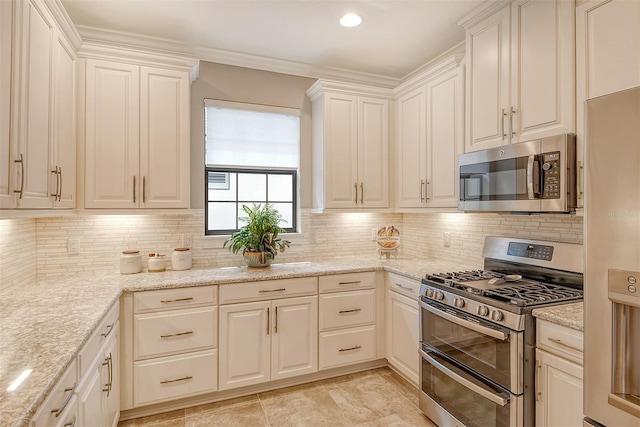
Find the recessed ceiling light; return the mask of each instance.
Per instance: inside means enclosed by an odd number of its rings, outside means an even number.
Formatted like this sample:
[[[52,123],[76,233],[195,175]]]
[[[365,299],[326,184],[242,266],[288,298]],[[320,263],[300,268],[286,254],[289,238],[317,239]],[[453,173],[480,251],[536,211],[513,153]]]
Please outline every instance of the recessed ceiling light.
[[[358,15],[353,13],[349,13],[345,15],[340,19],[340,24],[345,27],[355,27],[361,24],[362,20],[362,18]]]

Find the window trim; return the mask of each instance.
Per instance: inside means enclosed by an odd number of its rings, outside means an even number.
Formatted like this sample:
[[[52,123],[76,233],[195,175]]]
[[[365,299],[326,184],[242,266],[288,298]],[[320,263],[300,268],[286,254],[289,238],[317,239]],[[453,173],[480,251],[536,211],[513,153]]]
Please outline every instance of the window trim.
[[[205,205],[204,213],[205,217],[205,228],[204,232],[205,236],[226,236],[238,231],[240,229],[228,230],[211,230],[208,223],[209,201],[208,172],[234,173],[238,174],[245,173],[263,174],[267,176],[267,188],[266,190],[267,200],[259,203],[277,203],[280,201],[270,201],[268,197],[268,175],[288,175],[292,176],[292,216],[291,227],[282,227],[288,233],[300,233],[297,229],[298,211],[298,170],[293,168],[255,168],[205,165],[205,193],[204,197]],[[227,202],[236,204],[236,218],[239,217],[242,203],[238,201],[236,187],[236,197],[234,201]]]

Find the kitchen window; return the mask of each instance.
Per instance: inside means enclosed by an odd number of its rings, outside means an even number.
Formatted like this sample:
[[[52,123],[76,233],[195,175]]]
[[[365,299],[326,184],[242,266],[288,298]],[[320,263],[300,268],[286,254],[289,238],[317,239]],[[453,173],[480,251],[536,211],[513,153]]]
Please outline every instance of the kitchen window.
[[[244,224],[237,219],[242,215],[242,205],[271,204],[282,214],[283,222],[280,226],[289,232],[297,232],[298,202],[298,179],[300,134],[300,114],[298,109],[205,99],[205,235],[228,235],[238,230]]]

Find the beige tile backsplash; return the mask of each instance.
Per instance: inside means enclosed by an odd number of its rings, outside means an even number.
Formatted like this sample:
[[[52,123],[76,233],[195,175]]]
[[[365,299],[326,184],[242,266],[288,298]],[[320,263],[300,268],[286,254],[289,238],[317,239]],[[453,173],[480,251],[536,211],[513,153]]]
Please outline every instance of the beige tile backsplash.
[[[36,279],[57,276],[68,273],[98,271],[119,271],[119,254],[125,249],[138,249],[145,255],[153,251],[170,255],[173,248],[182,246],[182,235],[191,236],[194,267],[216,267],[242,264],[242,257],[222,248],[223,238],[203,237],[203,210],[194,210],[184,214],[128,215],[97,215],[79,214],[74,217],[0,220],[0,288],[28,283]],[[371,238],[371,230],[384,225],[395,225],[401,231],[401,256],[474,260],[480,261],[484,237],[490,235],[510,236],[583,243],[583,219],[574,215],[519,215],[452,213],[401,214],[397,213],[335,213],[313,214],[308,210],[303,210],[301,216],[301,236],[291,237],[294,242],[285,253],[278,256],[278,262],[298,262],[333,256],[347,256],[364,252],[376,256],[377,245]],[[79,239],[79,254],[67,254],[67,243],[70,238]],[[450,234],[450,247],[444,247],[444,232]],[[146,267],[146,255],[142,264]]]

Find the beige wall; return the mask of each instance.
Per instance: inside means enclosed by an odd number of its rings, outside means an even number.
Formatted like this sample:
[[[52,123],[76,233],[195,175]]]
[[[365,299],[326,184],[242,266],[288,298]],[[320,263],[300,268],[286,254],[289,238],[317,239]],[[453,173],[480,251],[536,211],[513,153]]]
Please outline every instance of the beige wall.
[[[196,209],[204,209],[204,98],[296,108],[301,110],[301,145],[300,184],[299,191],[301,208],[311,207],[311,103],[306,95],[306,90],[317,80],[308,78],[231,66],[202,61],[200,65],[199,76],[191,88],[191,208]]]

